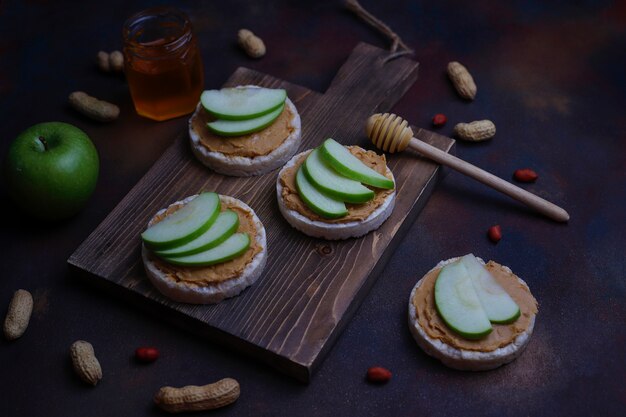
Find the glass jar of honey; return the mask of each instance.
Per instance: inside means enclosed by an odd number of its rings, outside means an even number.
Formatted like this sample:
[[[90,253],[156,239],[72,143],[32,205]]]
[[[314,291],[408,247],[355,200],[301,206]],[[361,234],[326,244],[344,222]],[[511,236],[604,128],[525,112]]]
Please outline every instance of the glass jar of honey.
[[[203,68],[199,49],[189,20],[185,14],[177,9],[166,7],[155,7],[140,12],[129,18],[125,23],[123,29],[125,72],[136,111],[139,115],[158,121],[167,120],[193,112],[198,102],[203,89]]]

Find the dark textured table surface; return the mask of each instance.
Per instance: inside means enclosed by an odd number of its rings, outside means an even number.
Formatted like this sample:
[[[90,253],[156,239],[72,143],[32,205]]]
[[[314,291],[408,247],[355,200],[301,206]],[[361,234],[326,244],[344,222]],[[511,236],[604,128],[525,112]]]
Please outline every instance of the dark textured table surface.
[[[144,0],[68,2],[70,1],[0,1],[0,158],[4,158],[10,142],[25,128],[39,122],[56,120],[72,123],[89,133],[101,157],[100,179],[95,193],[79,216],[58,224],[40,224],[22,215],[9,203],[4,188],[0,188],[2,276],[0,283],[0,305],[4,310],[16,288],[29,289],[35,296],[35,309],[26,335],[14,342],[0,341],[0,416],[132,416],[161,414],[150,400],[161,385],[204,384],[230,375],[240,381],[243,393],[237,403],[213,415],[302,416],[599,415],[624,415],[626,408],[626,224],[626,118],[626,3],[622,1],[543,2],[363,1],[364,5],[394,28],[412,48],[420,65],[420,78],[393,110],[417,125],[429,128],[433,113],[446,113],[450,122],[438,131],[449,136],[455,122],[489,118],[497,124],[497,136],[486,144],[457,144],[457,155],[508,179],[516,168],[532,167],[540,174],[537,182],[524,187],[565,207],[572,214],[570,224],[557,224],[536,215],[511,200],[456,173],[450,173],[439,186],[310,384],[301,384],[247,358],[193,336],[75,280],[68,273],[66,259],[135,184],[186,125],[185,117],[159,124],[136,116],[123,79],[100,74],[93,63],[96,51],[120,48],[120,28],[126,16],[157,3]],[[512,364],[486,373],[464,373],[451,370],[425,355],[414,343],[406,326],[406,306],[411,286],[438,261],[470,252],[508,265],[529,284],[541,307],[535,331],[526,352]],[[387,48],[387,41],[344,9],[341,1],[287,1],[174,2],[191,16],[202,49],[206,88],[218,88],[238,66],[246,66],[322,92],[359,40]],[[67,348],[77,338],[91,341],[104,368],[104,378],[96,388],[85,387],[72,373]],[[67,108],[66,96],[77,89],[120,104],[122,116],[109,125],[92,123]],[[457,59],[469,67],[480,89],[476,101],[469,103],[459,100],[445,75],[446,63]],[[247,26],[265,39],[268,55],[259,61],[248,59],[235,45],[236,30]],[[376,364],[392,369],[395,377],[385,386],[372,386],[364,381],[365,370]],[[157,345],[162,357],[154,364],[140,367],[132,358],[135,347]],[[504,238],[495,246],[484,236],[488,226],[501,224]]]

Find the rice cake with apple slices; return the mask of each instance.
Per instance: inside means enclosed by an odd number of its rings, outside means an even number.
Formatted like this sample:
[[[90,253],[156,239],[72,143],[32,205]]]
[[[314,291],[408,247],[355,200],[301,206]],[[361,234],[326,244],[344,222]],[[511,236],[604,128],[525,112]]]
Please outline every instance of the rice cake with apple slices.
[[[281,170],[278,176],[276,187],[278,203],[281,213],[292,227],[310,236],[332,240],[338,240],[362,236],[379,227],[390,215],[394,208],[396,194],[395,189],[374,189],[374,198],[364,203],[358,204],[345,203],[349,213],[346,216],[334,219],[325,218],[312,211],[301,198],[298,192],[296,184],[296,175],[298,170],[312,150],[308,150],[293,157]],[[379,155],[372,151],[368,151],[358,146],[346,146],[348,150],[364,164],[395,182],[393,174],[387,166],[385,155]]]
[[[206,124],[215,120],[204,108],[201,102],[198,106],[189,121],[189,131],[191,147],[194,154],[204,165],[221,174],[233,176],[251,176],[264,174],[282,166],[295,154],[300,143],[301,133],[301,119],[294,104],[287,96],[283,111],[272,124],[260,131],[240,136],[221,136],[211,132]],[[260,88],[256,86],[237,86],[237,88]]]
[[[260,276],[264,268],[267,256],[266,233],[263,225],[252,208],[236,198],[220,195],[221,211],[232,210],[239,216],[239,226],[236,232],[248,233],[250,237],[250,245],[246,252],[234,259],[221,263],[208,266],[192,267],[172,265],[157,257],[144,244],[142,248],[142,257],[147,276],[156,288],[164,295],[176,301],[197,304],[212,304],[237,295],[243,290],[254,283]],[[165,209],[160,210],[150,221],[148,226],[155,224],[184,206],[196,196],[190,196],[181,201],[175,202]]]
[[[438,359],[447,366],[455,369],[476,371],[493,369],[516,359],[526,347],[532,334],[538,309],[537,303],[526,283],[508,268],[493,261],[489,262],[484,266],[520,307],[521,313],[517,320],[509,324],[493,324],[493,331],[483,339],[473,340],[464,338],[448,328],[438,313],[435,305],[434,288],[438,275],[443,267],[461,259],[457,257],[441,262],[418,281],[411,292],[408,305],[409,328],[418,345],[428,354]],[[480,263],[484,265],[484,260],[477,258]]]

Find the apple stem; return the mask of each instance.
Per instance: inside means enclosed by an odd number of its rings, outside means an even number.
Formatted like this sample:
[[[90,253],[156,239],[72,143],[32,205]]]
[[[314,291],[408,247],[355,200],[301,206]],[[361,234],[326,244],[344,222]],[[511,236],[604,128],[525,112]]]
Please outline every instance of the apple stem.
[[[39,136],[38,139],[43,145],[44,146],[44,150],[47,151],[48,149],[48,144],[44,137],[43,136]]]

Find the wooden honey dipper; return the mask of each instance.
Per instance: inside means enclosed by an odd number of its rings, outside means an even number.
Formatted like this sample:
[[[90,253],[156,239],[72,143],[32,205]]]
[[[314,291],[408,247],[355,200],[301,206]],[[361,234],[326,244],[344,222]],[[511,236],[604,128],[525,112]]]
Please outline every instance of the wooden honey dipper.
[[[366,126],[366,134],[378,148],[391,153],[403,151],[408,147],[418,152],[424,156],[440,164],[450,167],[491,187],[521,202],[552,219],[561,222],[567,222],[571,216],[564,209],[492,174],[424,142],[413,137],[413,132],[407,121],[392,113],[378,114],[369,117]]]

